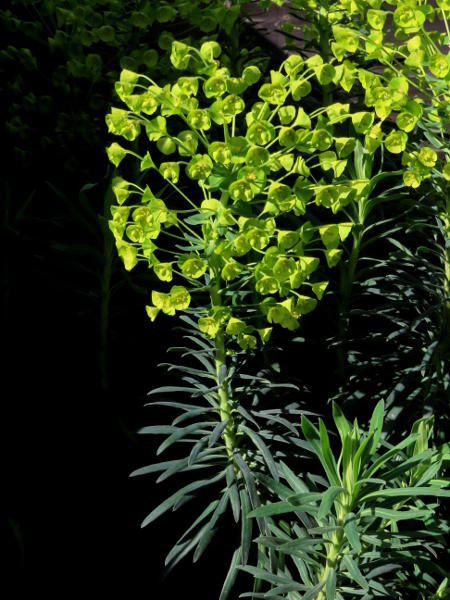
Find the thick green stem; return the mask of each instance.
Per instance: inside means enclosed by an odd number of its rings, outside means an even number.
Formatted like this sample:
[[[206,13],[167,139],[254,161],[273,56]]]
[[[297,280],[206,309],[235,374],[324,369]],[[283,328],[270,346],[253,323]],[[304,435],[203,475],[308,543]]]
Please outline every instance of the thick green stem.
[[[228,420],[228,424],[224,430],[223,437],[228,454],[231,459],[233,456],[233,452],[236,446],[234,423],[232,414],[230,401],[231,399],[229,383],[226,378],[219,384],[219,377],[223,365],[226,365],[226,358],[224,336],[223,330],[220,330],[215,338],[216,344],[216,357],[215,362],[219,388],[220,417],[222,422]]]
[[[226,372],[226,346],[224,326],[222,324],[214,339],[215,343],[215,357],[216,381],[219,388],[218,394],[219,398],[219,402],[220,418],[222,422],[229,420],[223,434],[223,437],[229,458],[233,458],[233,452],[236,446],[235,427],[234,421],[232,413],[230,384]],[[210,292],[211,303],[213,308],[222,306],[222,302],[220,266],[215,264],[213,255],[210,265],[210,276],[213,283]],[[221,199],[221,205],[226,206],[228,198],[228,193],[223,193]]]
[[[327,550],[326,564],[321,575],[321,581],[326,582],[331,570],[335,569],[340,557],[341,550],[345,540],[344,531],[341,529],[332,533],[331,544],[326,544]],[[317,597],[318,600],[324,600],[326,597],[326,592],[324,587]],[[343,525],[343,521],[337,525]]]

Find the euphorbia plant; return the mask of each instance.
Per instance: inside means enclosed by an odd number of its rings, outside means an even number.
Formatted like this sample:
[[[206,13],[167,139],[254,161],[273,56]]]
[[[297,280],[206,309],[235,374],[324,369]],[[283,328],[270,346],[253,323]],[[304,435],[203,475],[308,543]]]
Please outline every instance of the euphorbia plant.
[[[277,477],[276,455],[262,438],[273,439],[275,423],[296,434],[287,417],[298,414],[298,405],[260,412],[258,394],[244,407],[238,362],[245,364],[244,355],[268,340],[274,323],[290,331],[299,328],[299,318],[313,310],[327,287],[319,264],[335,267],[342,252],[337,246],[349,235],[352,224],[324,221],[314,224],[302,217],[310,201],[332,213],[361,194],[366,184],[353,180],[334,185],[309,179],[312,169],[315,173],[342,172],[355,140],[333,137],[333,124],[347,117],[360,123],[361,115],[350,117],[348,105],[336,104],[307,114],[303,107],[293,105],[311,91],[310,77],[321,77],[322,70],[317,63],[292,56],[256,91],[260,99],[247,107],[243,96],[248,87],[256,85],[261,75],[257,67],[248,66],[237,79],[219,65],[220,46],[208,41],[199,50],[180,43],[173,43],[172,63],[180,69],[191,68],[173,87],[160,88],[153,80],[125,70],[115,88],[130,110],[114,108],[106,120],[111,131],[133,142],[144,128],[153,148],[141,157],[114,142],[108,149],[108,156],[117,167],[128,153],[139,159],[142,173],[151,175],[151,186],[116,178],[112,185],[118,201],[110,225],[116,237],[118,251],[129,271],[141,260],[148,264],[167,289],[152,291],[152,304],[146,308],[151,319],[184,312],[201,349],[196,353],[205,371],[189,369],[187,393],[206,398],[212,412],[204,421],[180,428],[173,426],[163,448],[187,436],[199,437],[186,460],[150,468],[180,470],[200,460],[220,465],[218,476],[201,483],[207,486],[228,477],[229,487],[236,475],[242,501],[225,489],[218,510],[223,511],[229,496],[236,519],[242,506],[242,526],[246,528],[247,493],[254,508],[259,502],[259,494],[255,494],[252,470],[268,470]],[[174,496],[145,521],[150,522],[192,488],[188,486],[180,496]],[[254,375],[247,391],[257,384],[260,395],[270,382]],[[177,406],[187,412],[182,421],[201,414],[200,407]],[[257,433],[253,428],[259,418],[271,425]],[[219,516],[216,511],[205,525],[208,532]],[[164,427],[145,428],[147,433],[165,433]],[[173,158],[156,162],[155,151]],[[326,150],[335,142],[338,154]],[[212,381],[212,389],[204,385],[204,379]],[[182,390],[170,387],[156,392]],[[297,153],[304,150],[306,159]]]
[[[443,465],[450,461],[449,444],[438,449],[429,448],[429,437],[433,427],[432,419],[421,419],[415,423],[410,434],[394,447],[382,441],[384,404],[380,402],[373,413],[367,433],[361,430],[356,419],[352,426],[337,405],[333,404],[333,416],[342,446],[337,461],[332,451],[327,431],[322,421],[318,430],[306,417],[302,417],[302,431],[320,461],[324,476],[308,474],[304,479],[296,476],[286,464],[281,464],[281,472],[286,484],[261,475],[260,479],[280,497],[279,501],[252,511],[251,517],[270,517],[267,527],[270,535],[256,539],[261,546],[258,567],[241,567],[271,586],[270,592],[242,594],[254,598],[271,597],[297,599],[303,598],[338,599],[351,597],[446,598],[449,590],[448,571],[434,559],[446,553],[446,535],[449,531],[448,523],[435,513],[435,498],[449,498],[448,480],[437,476]],[[278,559],[269,561],[269,552],[275,553]]]
[[[198,49],[177,40],[172,44],[171,64],[183,73],[173,85],[162,86],[148,76],[124,69],[115,90],[128,108],[113,108],[107,119],[109,131],[134,143],[132,150],[113,142],[107,151],[116,168],[128,154],[143,174],[131,182],[119,176],[112,182],[118,205],[113,208],[110,226],[128,271],[142,261],[152,269],[157,282],[147,309],[150,320],[179,314],[192,345],[182,349],[201,365],[166,365],[168,370],[178,372],[183,384],[154,389],[152,395],[177,394],[177,399],[155,401],[181,411],[170,426],[143,427],[142,433],[169,435],[158,449],[158,454],[176,442],[187,442],[190,450],[183,458],[150,465],[133,474],[161,472],[160,481],[177,472],[208,468],[209,477],[187,484],[152,511],[143,524],[149,523],[171,508],[175,509],[204,489],[217,490],[216,496],[174,546],[167,558],[169,568],[193,549],[195,560],[202,554],[217,529],[217,523],[229,504],[236,522],[241,518],[241,534],[221,596],[227,598],[239,566],[247,564],[252,536],[249,509],[257,510],[261,546],[279,550],[264,541],[272,525],[270,507],[258,509],[280,491],[281,458],[298,458],[306,449],[333,461],[329,450],[324,450],[326,431],[322,425],[319,439],[306,417],[302,428],[306,441],[299,440],[294,420],[304,410],[298,401],[281,408],[279,401],[271,405],[273,387],[270,369],[246,374],[246,368],[255,369],[255,357],[269,339],[274,324],[290,332],[298,329],[301,318],[315,308],[329,282],[322,270],[336,266],[343,253],[342,244],[352,232],[353,244],[341,283],[340,320],[345,320],[363,237],[369,230],[366,219],[380,204],[403,196],[376,186],[391,177],[396,190],[414,187],[420,166],[420,181],[429,178],[437,159],[428,145],[414,151],[414,129],[423,117],[422,100],[409,97],[409,78],[403,70],[395,71],[394,48],[383,45],[377,15],[370,13],[369,22],[376,32],[354,31],[353,24],[320,10],[320,32],[329,31],[319,53],[308,58],[292,54],[261,85],[259,69],[252,64],[233,74],[219,62],[221,47],[215,42],[206,42]],[[276,598],[300,589],[310,598],[321,593],[341,557],[347,552],[341,533],[329,539],[336,551],[317,572],[319,580],[307,575],[300,587],[269,592]],[[276,571],[283,559],[260,549],[256,553],[265,571]],[[367,443],[374,454],[377,445],[360,440],[357,424],[351,433],[356,441],[352,460],[360,460]],[[361,64],[360,39],[369,58],[386,66],[386,73]],[[339,507],[336,528],[353,528],[345,522],[352,506]],[[341,563],[361,582],[356,562],[347,555]],[[331,487],[345,488],[350,496],[354,492],[334,474]],[[323,91],[321,104],[310,97],[313,86]],[[339,597],[331,577],[326,591],[329,597]],[[376,415],[377,441],[381,434],[380,407]],[[394,158],[391,168],[385,168],[384,154]],[[188,394],[192,400],[179,402],[179,394]],[[396,125],[388,118],[398,112]],[[342,212],[348,215],[343,223],[339,217]],[[144,128],[149,142],[142,142]],[[274,582],[273,572],[265,579]]]

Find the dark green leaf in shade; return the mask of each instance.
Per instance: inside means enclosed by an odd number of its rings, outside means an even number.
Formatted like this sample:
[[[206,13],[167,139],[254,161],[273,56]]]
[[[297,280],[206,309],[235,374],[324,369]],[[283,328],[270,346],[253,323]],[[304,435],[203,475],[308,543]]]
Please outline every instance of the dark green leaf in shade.
[[[168,498],[152,511],[144,520],[141,525],[142,528],[148,525],[168,510],[172,508],[182,498],[191,492],[210,486],[219,481],[225,476],[225,472],[222,472],[210,479],[193,482],[183,487]]]
[[[337,486],[330,486],[323,495],[320,506],[319,511],[318,517],[320,520],[325,518],[328,514],[336,498],[342,493],[347,493],[345,489],[341,487]]]
[[[226,488],[221,499],[209,522],[203,532],[194,554],[193,562],[197,561],[206,549],[218,528],[217,522],[225,511],[227,507],[229,499],[229,494]]]
[[[188,435],[194,432],[204,434],[209,433],[203,428],[210,427],[212,423],[207,421],[205,422],[195,423],[190,425],[183,428],[180,428],[173,432],[158,448],[156,454],[159,455],[166,449],[174,443]]]
[[[235,522],[237,523],[240,516],[241,508],[238,488],[233,463],[230,461],[226,469],[226,479],[229,493],[230,497],[230,501]]]
[[[260,507],[260,502],[259,497],[257,492],[255,480],[251,471],[246,463],[238,452],[234,452],[234,456],[236,463],[243,475],[251,502],[253,509]],[[257,516],[257,520],[260,530],[263,535],[265,534],[265,525],[264,520]]]
[[[242,550],[239,546],[234,552],[231,560],[230,567],[224,582],[219,599],[220,600],[227,600],[237,577],[239,571],[238,566],[241,561]]]
[[[285,594],[289,592],[296,591],[304,591],[307,589],[304,585],[294,582],[291,583],[280,585],[267,592],[264,596],[266,598],[273,598],[279,594]],[[286,596],[279,596],[284,598]]]
[[[208,446],[211,447],[217,442],[228,425],[229,419],[227,419],[217,424],[213,431],[209,437]]]
[[[166,566],[161,575],[161,579],[164,579],[181,560],[192,551],[201,538],[207,526],[208,525],[203,525],[198,530],[196,529],[181,542],[178,542],[172,549],[165,561]],[[169,561],[169,556],[171,557]]]
[[[360,501],[361,503],[374,498],[411,498],[421,496],[446,497],[450,497],[450,490],[446,490],[436,486],[431,486],[427,487],[411,487],[393,488],[385,489],[369,493],[361,497]]]
[[[194,444],[188,458],[188,466],[191,467],[196,461],[201,452],[205,446],[206,444],[207,436],[204,436],[204,437]]]
[[[177,461],[176,460],[174,465],[173,465],[169,468],[162,474],[160,476],[155,483],[159,483],[163,481],[175,473],[180,471],[184,469],[184,468],[188,466],[189,458],[187,457],[185,458]]]
[[[312,600],[317,597],[317,596],[325,585],[326,581],[322,581],[311,588],[302,596],[302,600]]]
[[[303,537],[299,539],[288,542],[284,544],[279,547],[280,551],[287,553],[298,551],[313,552],[313,549],[309,548],[317,545],[324,544],[329,544],[333,542],[324,538]]]
[[[318,502],[322,500],[322,493],[314,492],[304,492],[290,496],[286,499],[294,506],[302,505],[309,503],[314,503]]]
[[[185,549],[188,547],[193,548],[200,538],[207,524],[207,518],[216,508],[219,503],[219,500],[213,500],[194,522],[189,527],[179,539],[175,545],[172,548],[166,557],[165,561],[165,565],[168,565],[174,561],[178,562],[180,553],[186,554]]]
[[[287,577],[283,577],[280,575],[276,575],[269,572],[260,568],[247,565],[248,566],[240,566],[239,568],[245,571],[270,583],[281,585],[291,584],[292,580]]]
[[[336,572],[334,568],[330,568],[328,572],[326,583],[326,600],[335,600],[336,594]]]
[[[292,490],[286,486],[275,480],[263,474],[255,473],[255,478],[262,483],[265,487],[273,492],[277,495],[285,501],[287,497],[292,495]]]
[[[175,465],[180,461],[176,460],[169,460],[171,461],[166,461],[142,467],[131,472],[129,476],[132,477],[152,473],[160,471],[164,471],[170,468]]]
[[[388,461],[394,456],[399,453],[399,451],[415,442],[420,436],[419,434],[410,434],[406,439],[399,442],[396,446],[385,453],[372,464],[364,474],[364,477],[372,477],[380,467]]]
[[[307,492],[308,489],[305,483],[299,479],[291,469],[282,461],[280,461],[280,466],[282,473],[294,492],[298,493]]]
[[[362,575],[358,567],[354,561],[348,553],[343,558],[341,564],[344,567],[346,567],[351,578],[359,584],[363,589],[367,591],[369,590],[369,586],[366,580]]]
[[[344,521],[344,530],[348,540],[353,549],[358,553],[362,552],[361,551],[361,543],[359,538],[357,522],[357,516],[351,512],[346,514]]]
[[[383,473],[383,478],[386,482],[396,478],[400,475],[410,470],[417,465],[419,465],[433,457],[436,453],[436,451],[432,449],[420,453],[404,461],[398,466],[390,470]]]
[[[372,456],[376,450],[378,446],[379,441],[381,437],[383,427],[384,411],[384,403],[382,399],[376,406],[371,417],[369,429],[369,433],[373,433],[372,444],[371,442],[370,448],[369,455]]]
[[[299,509],[286,501],[281,501],[268,504],[258,508],[251,511],[248,517],[264,517],[293,512]]]
[[[277,467],[270,451],[268,447],[257,433],[253,431],[244,425],[240,425],[239,429],[248,435],[260,451],[266,463],[273,478],[277,481],[279,481],[279,477]]]
[[[241,406],[236,407],[236,411],[240,413],[246,419],[251,422],[257,427],[259,428],[259,426],[257,422],[245,408]]]
[[[246,565],[248,560],[252,539],[252,535],[253,523],[251,518],[247,518],[251,510],[250,499],[245,487],[243,487],[239,490],[240,496],[240,501],[242,514],[241,525],[241,537],[242,559],[242,563],[240,564]]]
[[[149,426],[138,429],[137,432],[139,434],[171,434],[178,430],[178,428],[171,426],[161,426],[157,425],[159,426]]]

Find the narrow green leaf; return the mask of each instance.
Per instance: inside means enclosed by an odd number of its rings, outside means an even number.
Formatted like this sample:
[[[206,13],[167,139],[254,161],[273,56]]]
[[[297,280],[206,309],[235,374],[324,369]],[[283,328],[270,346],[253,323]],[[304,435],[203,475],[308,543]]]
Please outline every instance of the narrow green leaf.
[[[384,464],[399,452],[399,451],[415,442],[419,438],[419,434],[411,434],[411,435],[384,454],[372,464],[372,466],[364,473],[364,477],[368,478],[373,476],[376,471]]]
[[[294,492],[299,493],[308,491],[306,484],[296,476],[294,472],[282,461],[280,461],[280,467],[283,474],[286,480],[289,484]]]
[[[279,550],[283,552],[288,553],[293,550],[301,550],[306,549],[306,552],[309,552],[308,547],[323,544],[329,544],[333,542],[324,538],[316,538],[304,537],[302,538],[285,543],[279,546]]]
[[[187,392],[191,393],[197,391],[197,388],[193,387],[173,386],[161,386],[163,387],[156,388],[147,393],[147,397],[148,396],[158,393],[162,393],[183,392]]]
[[[194,538],[200,539],[202,533],[207,524],[206,519],[216,508],[219,503],[219,500],[213,500],[207,507],[182,535],[166,557],[165,561],[165,565],[167,565],[176,558],[177,554],[186,547],[186,545],[192,542]]]
[[[329,445],[328,436],[324,425],[321,425],[321,431],[319,432],[315,426],[308,420],[306,416],[302,415],[301,426],[303,432],[307,440],[311,445],[315,453],[319,459],[327,475],[329,482],[333,485],[339,486],[340,482],[334,460],[330,458],[331,452]],[[327,449],[327,455],[324,457],[323,448]],[[322,424],[321,419],[320,422]]]
[[[240,595],[239,598],[242,598],[249,597],[253,599],[251,600],[260,598],[262,599],[266,598],[266,593],[264,592],[258,592],[254,591],[252,592],[247,592]],[[281,596],[277,594],[276,596],[272,596],[272,600],[285,600],[286,596]]]
[[[213,408],[202,407],[194,410],[187,411],[177,417],[172,423],[173,426],[176,426],[185,421],[206,413],[215,411],[215,409]]]
[[[142,467],[131,472],[129,476],[132,477],[151,473],[156,472],[163,471],[170,468],[179,462],[178,460],[169,460],[171,461],[166,461]]]
[[[156,454],[159,455],[166,449],[179,440],[186,436],[195,432],[198,434],[207,434],[208,432],[201,428],[205,427],[209,427],[213,424],[207,421],[206,422],[194,423],[189,425],[183,428],[179,428],[170,435],[157,449]]]
[[[330,569],[327,576],[326,583],[326,600],[335,600],[336,590],[336,572],[334,568],[330,568]]]
[[[369,586],[366,580],[361,573],[358,567],[352,558],[347,554],[346,554],[343,559],[341,564],[345,565],[351,578],[359,584],[363,589],[367,591],[369,590]]]
[[[344,528],[341,526],[325,526],[323,527],[313,527],[308,529],[308,533],[311,534],[318,534],[329,533],[335,531],[341,530]]]
[[[193,562],[197,561],[206,549],[217,530],[217,522],[222,514],[224,513],[227,507],[229,499],[229,494],[226,488],[221,499],[209,522],[203,532],[195,551],[193,558]]]
[[[396,488],[391,488],[372,492],[361,497],[360,501],[361,503],[373,498],[387,498],[406,497],[411,498],[421,496],[450,497],[450,490],[446,490],[436,487],[437,488],[431,487],[418,487]]]
[[[253,510],[249,513],[248,517],[263,517],[272,516],[278,514],[282,514],[290,512],[294,512],[296,509],[289,502],[283,501],[268,504],[260,507]]]
[[[155,520],[165,512],[171,508],[182,498],[191,492],[202,488],[203,487],[207,487],[217,482],[224,477],[224,471],[212,478],[207,480],[202,480],[191,483],[182,488],[168,498],[152,511],[144,520],[141,525],[141,529]]]
[[[217,424],[210,436],[209,435],[208,447],[211,447],[218,441],[229,422],[229,418]]]
[[[240,425],[239,430],[247,434],[253,442],[255,446],[259,449],[266,463],[273,478],[277,481],[279,481],[279,477],[277,467],[270,451],[267,446],[258,434],[250,429],[244,425]]]
[[[342,443],[347,435],[350,431],[350,426],[342,411],[338,405],[334,401],[332,405],[333,417],[341,439]]]
[[[366,579],[368,580],[372,579],[389,572],[401,569],[402,568],[400,564],[390,563],[388,564],[382,565],[377,567],[373,569],[366,575]]]
[[[141,428],[136,432],[139,434],[171,434],[176,431],[178,431],[178,428],[171,426],[163,426],[158,425],[156,426],[149,426]]]
[[[317,596],[325,585],[326,581],[321,582],[310,589],[302,596],[302,600],[311,600],[317,597]]]
[[[184,469],[188,465],[189,459],[187,456],[186,458],[176,461],[174,465],[173,465],[169,468],[163,473],[160,476],[155,483],[159,483],[163,481],[175,473],[180,471]]]
[[[205,447],[206,443],[207,436],[205,436],[197,442],[196,442],[192,448],[192,449],[188,458],[188,467],[192,467],[195,462],[203,449]]]
[[[432,449],[429,449],[408,459],[400,464],[396,467],[388,471],[383,473],[383,478],[386,482],[396,478],[400,475],[410,470],[414,467],[433,457],[436,453],[436,451]]]
[[[318,502],[322,500],[323,494],[316,492],[302,492],[302,493],[289,496],[287,499],[294,507],[301,504],[313,503]]]
[[[286,539],[274,536],[261,536],[254,539],[253,542],[269,548],[278,549],[282,544],[286,543]],[[290,538],[287,539],[290,540]]]
[[[268,489],[276,494],[285,501],[288,496],[292,496],[292,490],[286,486],[275,480],[263,474],[259,473],[255,473],[255,478],[259,481]]]
[[[319,520],[324,519],[328,514],[335,499],[343,492],[347,493],[345,489],[341,487],[337,486],[330,486],[323,495],[319,510],[318,516]]]
[[[359,513],[361,517],[371,516],[372,517],[378,517],[384,519],[396,521],[403,520],[423,519],[433,514],[432,510],[423,509],[411,510],[399,510],[387,509],[379,507],[370,508],[364,509]]]
[[[226,468],[226,479],[230,497],[230,501],[235,522],[237,523],[239,519],[241,509],[239,496],[239,492],[237,487],[237,483],[234,470],[234,466],[231,461]]]
[[[303,591],[306,586],[298,583],[293,582],[291,583],[278,586],[267,592],[264,595],[265,598],[272,598],[279,594],[285,594],[289,592],[296,591]],[[282,598],[286,598],[286,596],[281,596]]]
[[[359,554],[361,551],[361,543],[359,537],[357,523],[357,518],[355,514],[350,512],[345,516],[344,523],[344,530],[348,540],[353,549]]]
[[[257,422],[244,407],[240,406],[239,405],[236,409],[236,411],[240,413],[245,419],[251,422],[257,427],[259,428],[259,426]]]
[[[312,562],[307,565],[303,559],[296,556],[291,557],[296,566],[301,579],[307,587],[306,589],[312,587],[312,579],[313,577],[311,572],[314,567]]]
[[[236,463],[241,471],[245,481],[246,485],[250,498],[253,509],[257,509],[261,505],[260,500],[257,492],[255,480],[251,471],[246,463],[238,452],[234,452],[234,456]],[[263,519],[256,515],[258,525],[260,530],[263,535],[265,534],[265,524]]]
[[[281,577],[280,575],[276,575],[259,568],[247,565],[245,566],[239,566],[238,568],[253,575],[253,576],[258,577],[267,582],[276,584],[280,585],[284,585],[292,583],[292,580],[287,577]]]
[[[241,537],[242,559],[241,564],[246,565],[247,563],[251,545],[253,524],[251,519],[246,517],[249,516],[251,508],[249,495],[243,486],[239,491],[242,516],[241,523]]]
[[[253,414],[262,418],[269,422],[272,421],[279,423],[283,425],[299,438],[299,433],[298,428],[286,419],[272,414],[268,411],[261,411],[259,412],[253,411]]]
[[[206,524],[197,531],[193,531],[191,536],[187,536],[182,542],[179,542],[172,548],[165,561],[166,566],[161,575],[161,579],[164,579],[173,568],[193,549],[200,539],[206,527]]]
[[[234,552],[231,561],[230,566],[221,591],[220,595],[219,600],[227,600],[239,572],[238,567],[241,561],[242,550],[240,546]]]
[[[206,223],[210,220],[210,217],[214,215],[214,211],[207,211],[205,210],[204,212],[188,217],[184,219],[184,222],[191,225],[196,225]]]
[[[188,412],[195,410],[211,411],[215,409],[185,403],[166,401],[152,401],[151,403],[147,403],[146,406],[166,406],[186,411]]]
[[[329,470],[332,475],[332,478],[329,477],[331,483],[337,486],[341,483],[334,455],[332,454],[329,439],[328,433],[325,425],[323,421],[319,419],[320,436],[322,448],[322,452],[325,460],[328,466]]]
[[[435,476],[442,468],[442,461],[438,461],[430,465],[430,467],[425,471],[417,482],[416,485],[418,488],[426,483],[430,482],[430,485],[432,485],[431,481]]]
[[[179,365],[168,363],[161,363],[157,366],[165,368],[168,372],[176,370],[176,371],[197,377],[201,377],[209,379],[216,381],[216,373],[205,372],[205,370],[193,368],[194,367],[188,367],[183,365]]]
[[[384,401],[380,400],[377,404],[373,412],[370,422],[369,433],[373,433],[372,441],[369,452],[368,451],[369,456],[372,456],[376,450],[382,433],[384,414]]]
[[[368,437],[361,443],[353,459],[353,478],[355,482],[357,482],[362,467],[364,467],[363,456],[365,461],[370,457],[366,448],[370,448],[371,442],[373,437],[373,433],[369,433]]]

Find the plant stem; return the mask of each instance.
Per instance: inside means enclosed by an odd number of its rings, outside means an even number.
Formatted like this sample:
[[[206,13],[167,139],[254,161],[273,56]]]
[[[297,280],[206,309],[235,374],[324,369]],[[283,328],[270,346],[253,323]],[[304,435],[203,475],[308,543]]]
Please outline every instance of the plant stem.
[[[222,324],[214,339],[215,343],[215,357],[216,379],[217,384],[220,388],[218,393],[220,410],[220,418],[222,422],[228,420],[228,424],[224,430],[223,437],[229,458],[232,458],[234,449],[236,445],[234,423],[232,415],[230,387],[229,380],[223,372],[226,367],[226,351],[225,334]],[[211,270],[211,277],[216,277],[216,283],[211,289],[210,295],[212,306],[221,306],[221,299],[220,280],[213,270]]]
[[[219,388],[218,397],[219,395],[220,418],[222,422],[229,420],[223,434],[223,437],[229,458],[232,458],[236,443],[235,428],[231,405],[231,394],[230,383],[226,374],[226,346],[224,326],[222,323],[214,339],[215,343],[215,357],[216,381]],[[210,261],[210,277],[213,284],[210,291],[211,304],[213,308],[222,306],[221,279],[220,265],[216,264],[215,255],[213,254]],[[223,192],[221,199],[221,205],[226,206],[229,195]]]
[[[328,577],[329,572],[336,567],[344,541],[344,532],[342,528],[341,530],[335,531],[332,534],[331,544],[327,545],[327,555],[325,568],[323,569],[321,577],[321,581],[326,582]],[[326,592],[324,588],[323,588],[317,597],[317,600],[324,600],[326,597]],[[338,523],[339,525],[343,525],[343,519],[342,523]]]

